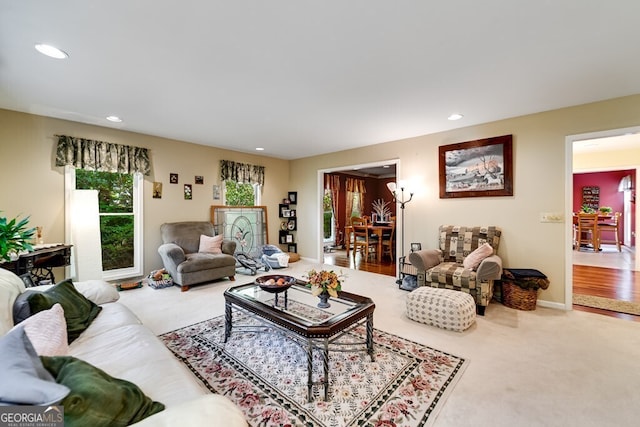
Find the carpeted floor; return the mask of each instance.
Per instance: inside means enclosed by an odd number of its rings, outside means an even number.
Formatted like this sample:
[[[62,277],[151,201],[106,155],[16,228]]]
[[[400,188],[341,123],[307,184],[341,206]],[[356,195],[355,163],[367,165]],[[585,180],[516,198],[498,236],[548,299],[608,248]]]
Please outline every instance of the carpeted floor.
[[[578,305],[613,311],[627,314],[640,315],[640,304],[633,302],[600,297],[596,296],[576,294],[573,294],[573,303]]]
[[[223,343],[224,329],[224,315],[159,336],[174,354],[194,372],[212,392],[227,396],[239,406],[252,426],[370,426],[431,426],[440,408],[464,370],[468,362],[463,359],[379,330],[374,330],[375,362],[364,352],[330,352],[329,368],[330,394],[328,402],[323,400],[324,388],[321,384],[314,386],[314,400],[308,403],[306,354],[300,345],[280,333],[267,329],[262,332],[234,332],[226,344]],[[343,344],[363,341],[365,329],[361,326],[340,339]],[[320,352],[314,352],[313,381],[321,383],[322,376]],[[236,314],[233,321],[258,326],[262,324],[244,315]]]
[[[399,290],[394,278],[373,273],[344,269],[347,276],[342,286],[347,291],[371,297],[375,303],[374,328],[471,360],[438,414],[433,427],[471,427],[484,426],[501,427],[524,426],[534,427],[565,426],[595,427],[637,425],[640,414],[637,398],[640,371],[637,367],[640,356],[640,323],[579,311],[566,311],[540,307],[532,311],[515,310],[494,302],[487,307],[485,316],[479,316],[472,327],[461,333],[444,330],[412,321],[405,316],[407,291]],[[221,281],[193,287],[187,292],[181,292],[179,287],[154,290],[147,286],[121,293],[120,302],[131,308],[145,325],[159,335],[223,315],[225,310],[223,292],[227,287],[251,282],[256,277],[237,275],[235,282]],[[304,259],[291,265],[281,273],[302,277],[312,268],[319,269],[322,265]],[[562,282],[550,286],[565,286]]]

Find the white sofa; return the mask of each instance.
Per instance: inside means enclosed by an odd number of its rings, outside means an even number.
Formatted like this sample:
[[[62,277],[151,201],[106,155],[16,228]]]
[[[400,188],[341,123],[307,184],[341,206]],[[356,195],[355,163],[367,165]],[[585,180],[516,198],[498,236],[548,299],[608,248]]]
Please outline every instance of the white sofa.
[[[141,421],[135,425],[148,426],[176,425],[176,419],[181,425],[204,426],[248,426],[241,411],[226,397],[210,393],[185,365],[178,361],[160,340],[125,306],[117,302],[119,295],[114,287],[102,281],[74,282],[75,288],[88,299],[101,306],[102,310],[86,330],[69,345],[69,355],[85,361],[101,369],[113,377],[133,382],[150,398],[165,405],[166,409]],[[0,336],[4,336],[13,326],[13,306],[18,295],[26,291],[22,280],[14,274],[0,268]],[[28,290],[46,290],[52,286],[39,286]]]

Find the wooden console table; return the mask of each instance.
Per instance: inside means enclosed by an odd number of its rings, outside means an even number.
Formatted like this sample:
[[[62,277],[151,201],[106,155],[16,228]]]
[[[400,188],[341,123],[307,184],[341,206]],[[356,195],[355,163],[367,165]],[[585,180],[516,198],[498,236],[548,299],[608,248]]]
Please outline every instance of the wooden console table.
[[[0,263],[0,267],[4,268],[13,272],[18,275],[30,273],[35,284],[39,284],[42,280],[51,280],[51,283],[55,283],[55,278],[52,269],[56,267],[61,267],[70,265],[71,249],[72,245],[60,245],[39,249],[22,255],[15,261]]]

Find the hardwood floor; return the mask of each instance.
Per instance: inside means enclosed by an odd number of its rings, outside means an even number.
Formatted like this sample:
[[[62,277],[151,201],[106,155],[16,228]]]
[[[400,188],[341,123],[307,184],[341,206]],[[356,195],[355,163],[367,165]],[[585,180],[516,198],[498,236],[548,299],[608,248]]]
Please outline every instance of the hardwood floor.
[[[628,270],[597,267],[577,265],[573,265],[573,289],[574,293],[579,294],[631,301],[640,303],[640,274],[632,270]],[[574,310],[592,312],[614,317],[640,322],[640,316],[614,312],[576,305],[573,305]]]
[[[350,252],[349,257],[346,256],[346,251],[337,249],[330,252],[324,252],[324,261],[326,264],[381,274],[392,276],[396,276],[396,269],[395,260],[391,260],[388,256],[383,258],[380,263],[370,259],[365,261],[361,254],[357,253],[354,260],[353,254]]]
[[[573,265],[573,289],[576,294],[593,295],[608,298],[625,300],[640,303],[640,273],[630,270],[616,269],[577,265]],[[380,263],[370,260],[365,262],[362,256],[358,253],[354,259],[352,253],[348,258],[345,250],[336,250],[324,253],[324,259],[326,264],[353,269],[372,272],[396,277],[396,264],[387,257]],[[613,317],[640,322],[640,316],[575,305],[573,305],[573,310],[591,312]]]

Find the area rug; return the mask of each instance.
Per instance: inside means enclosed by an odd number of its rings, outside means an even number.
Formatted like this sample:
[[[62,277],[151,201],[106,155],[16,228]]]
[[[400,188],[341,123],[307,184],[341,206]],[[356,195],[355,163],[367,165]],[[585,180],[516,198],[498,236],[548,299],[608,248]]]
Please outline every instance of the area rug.
[[[640,315],[640,304],[638,303],[594,296],[577,294],[573,294],[573,304],[590,307],[634,315]]]
[[[374,330],[375,362],[364,352],[330,352],[329,369],[330,396],[328,401],[323,400],[323,385],[313,387],[314,400],[308,403],[306,355],[301,346],[281,333],[268,330],[261,332],[233,332],[228,342],[224,345],[224,315],[161,335],[163,342],[206,386],[212,392],[227,396],[239,406],[252,426],[430,426],[444,402],[469,362],[464,359],[402,338],[379,330]],[[363,326],[340,338],[346,342],[362,341],[365,331]],[[314,352],[313,381],[320,381],[322,364],[319,352]],[[245,323],[257,322],[245,316],[241,321]],[[242,315],[234,312],[234,324]]]

